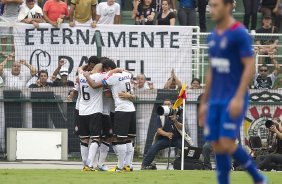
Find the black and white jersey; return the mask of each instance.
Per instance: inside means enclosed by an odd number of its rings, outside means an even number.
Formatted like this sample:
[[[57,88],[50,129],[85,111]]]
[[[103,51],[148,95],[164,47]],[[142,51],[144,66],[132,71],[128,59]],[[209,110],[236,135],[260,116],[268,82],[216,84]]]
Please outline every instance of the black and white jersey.
[[[96,113],[102,113],[103,109],[103,88],[101,88],[93,89],[88,83],[86,79],[83,74],[79,74],[79,87],[81,95],[80,99],[79,100],[79,115],[83,116],[88,115],[90,115]],[[98,73],[97,73],[89,75],[91,76],[89,77],[96,82],[99,82],[104,78],[102,74]]]
[[[122,92],[127,92],[131,93],[132,92],[131,83],[132,74],[131,74],[127,72],[123,72],[121,73],[116,73],[112,75],[106,76],[108,77],[103,80],[104,85],[106,85],[110,86],[112,93],[113,98],[115,103],[115,111],[129,112],[133,112],[135,111],[135,107],[132,101],[128,100],[124,100],[120,98],[119,98],[118,94]]]

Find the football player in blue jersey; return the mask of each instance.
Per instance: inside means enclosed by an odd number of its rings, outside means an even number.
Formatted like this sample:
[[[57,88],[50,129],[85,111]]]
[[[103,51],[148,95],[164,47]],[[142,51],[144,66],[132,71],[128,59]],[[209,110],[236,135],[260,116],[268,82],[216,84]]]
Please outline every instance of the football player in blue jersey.
[[[241,145],[234,143],[239,134],[241,124],[242,124],[248,104],[248,86],[254,75],[255,69],[255,62],[251,38],[247,32],[246,28],[240,23],[235,20],[232,15],[232,11],[234,7],[234,0],[210,0],[210,11],[212,20],[216,22],[216,27],[208,38],[210,64],[207,75],[205,92],[202,98],[199,113],[199,124],[205,127],[205,134],[207,141],[211,141],[216,157],[216,165],[218,184],[230,184],[229,178],[231,167],[231,160],[232,158],[245,168],[252,177],[255,184],[267,184],[266,179],[257,169],[250,156]]]

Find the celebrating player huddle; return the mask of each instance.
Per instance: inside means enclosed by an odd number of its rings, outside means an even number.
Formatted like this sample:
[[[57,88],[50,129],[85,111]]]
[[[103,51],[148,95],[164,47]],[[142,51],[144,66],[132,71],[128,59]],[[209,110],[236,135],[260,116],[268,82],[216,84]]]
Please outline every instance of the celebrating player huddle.
[[[111,60],[107,58],[101,58],[102,62],[98,61],[91,64],[93,57],[89,59],[88,65],[79,68],[77,82],[75,89],[78,93],[78,97],[76,107],[78,110],[79,117],[77,119],[77,126],[81,142],[81,155],[84,166],[82,171],[92,171],[97,170],[104,171],[108,170],[104,165],[109,149],[111,143],[118,158],[118,165],[108,171],[116,171],[114,172],[125,171],[133,171],[132,163],[134,151],[133,143],[136,133],[136,121],[135,108],[132,101],[136,98],[132,94],[131,84],[132,74],[116,67],[116,64]]]

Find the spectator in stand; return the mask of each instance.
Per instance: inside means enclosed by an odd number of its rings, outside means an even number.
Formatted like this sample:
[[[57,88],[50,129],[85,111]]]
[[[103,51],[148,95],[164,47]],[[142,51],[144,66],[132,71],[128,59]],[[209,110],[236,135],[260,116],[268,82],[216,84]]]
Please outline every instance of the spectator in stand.
[[[94,27],[96,27],[96,24],[119,24],[120,22],[120,5],[117,3],[115,3],[115,0],[107,0],[107,2],[103,2],[99,3],[96,9],[96,21],[94,21],[93,26]]]
[[[40,70],[38,73],[38,81],[37,79],[36,84],[32,84],[28,87],[31,88],[37,88],[52,87],[53,85],[53,84],[49,82],[47,82],[48,78],[48,74],[47,70]]]
[[[69,16],[68,7],[66,3],[60,0],[49,0],[44,4],[43,11],[45,21],[56,27],[61,24],[64,20],[65,19]]]
[[[256,30],[257,18],[258,7],[260,2],[260,0],[243,0],[244,7],[245,11],[244,18],[244,24],[246,28],[252,30]],[[251,17],[251,25],[249,28],[250,19]]]
[[[191,82],[191,89],[201,89],[200,83],[200,79],[196,78],[193,78]]]
[[[77,23],[81,24],[85,24],[92,25],[93,21],[95,21],[96,11],[96,7],[97,1],[95,0],[82,0],[84,1],[78,0],[73,0],[71,1],[70,12],[70,21],[69,25],[72,27],[76,25]]]
[[[8,22],[15,22],[17,19],[19,12],[20,7],[23,2],[23,0],[2,0],[3,5],[4,3],[4,8],[3,15],[2,17]]]
[[[139,74],[138,76],[137,74],[136,81],[134,81],[134,89],[154,89],[153,83],[148,81],[146,83],[146,76],[143,74]]]
[[[14,57],[12,52],[0,65],[0,74],[2,78],[3,78],[5,82],[5,86],[12,87],[18,87],[20,88],[25,87],[28,82],[32,77],[36,75],[37,71],[36,68],[31,65],[24,60],[20,60],[19,62],[14,62],[12,65],[11,71],[8,70],[10,69],[5,68],[5,64],[6,65],[8,61],[14,61],[10,58]],[[24,67],[24,69],[22,65],[26,66]],[[29,71],[27,69],[28,67]]]
[[[276,54],[277,52],[278,37],[276,36],[271,37],[269,36],[257,36],[256,41],[257,39],[256,44],[257,45],[255,48],[256,53],[260,54],[261,55],[267,55],[272,56]],[[272,20],[270,15],[264,15],[262,22],[262,27],[255,32],[258,33],[268,33],[266,34],[274,33],[278,33],[278,31],[276,27],[274,26],[272,26]],[[260,58],[259,61],[260,64],[264,64],[263,59],[265,58]]]
[[[199,19],[200,32],[205,32],[207,31],[206,22],[206,7],[208,3],[208,0],[198,0],[198,5],[197,3],[198,7]]]
[[[68,81],[68,77],[69,73],[68,74],[68,69],[62,66],[66,63],[65,62],[62,58],[59,62],[58,60],[58,66],[54,72],[53,73],[52,77],[53,85],[56,86],[60,86],[64,87],[71,86],[73,87],[74,86],[74,82],[69,80]],[[57,76],[59,75],[60,77],[58,78]]]
[[[1,0],[3,4],[3,14],[0,18],[7,22],[11,22],[12,23],[17,21],[17,19],[19,12],[20,6],[23,2],[23,0]],[[0,40],[1,45],[1,49],[2,51],[0,54],[5,56],[6,54],[7,56],[7,46],[6,46],[8,38],[11,37],[9,34],[13,34],[12,31],[11,27],[1,27],[1,33],[0,37],[1,41]],[[14,46],[12,46],[12,51],[14,51]]]
[[[37,0],[37,2],[38,6],[40,6],[43,10],[43,8],[45,4],[48,0]],[[68,0],[62,0],[67,4],[68,4]]]
[[[281,1],[279,0],[262,0],[261,3],[261,11],[263,15],[272,15],[270,16],[274,17],[274,24],[278,29],[280,32],[281,18],[281,10],[280,5]]]
[[[155,13],[155,8],[152,7],[152,0],[144,0],[144,4],[141,4],[141,6],[138,6],[138,8],[137,15],[135,20],[137,25],[154,25],[154,20],[156,12]]]
[[[171,11],[170,8],[169,0],[162,0],[162,10],[158,15],[157,20],[157,24],[160,25],[169,25],[174,26],[175,24],[175,16],[174,12]]]
[[[179,0],[179,5],[178,14],[179,24],[183,26],[196,26],[196,0]],[[176,4],[176,0],[174,0],[174,4]]]
[[[174,69],[172,69],[171,74],[171,76],[165,84],[164,89],[179,90],[183,87],[182,86],[181,82],[177,77],[175,73]]]
[[[268,66],[264,64],[259,68],[259,73],[256,73],[254,79],[254,88],[257,89],[272,89],[276,79],[278,75],[280,70],[280,66],[274,58],[273,60],[273,64],[275,68],[271,74],[269,74]]]
[[[29,24],[33,24],[36,29],[37,27],[38,29],[39,25],[38,23],[42,23],[45,22],[43,18],[43,12],[41,8],[37,5],[35,4],[35,0],[26,0],[26,4],[22,5],[18,16],[18,21],[21,22]]]

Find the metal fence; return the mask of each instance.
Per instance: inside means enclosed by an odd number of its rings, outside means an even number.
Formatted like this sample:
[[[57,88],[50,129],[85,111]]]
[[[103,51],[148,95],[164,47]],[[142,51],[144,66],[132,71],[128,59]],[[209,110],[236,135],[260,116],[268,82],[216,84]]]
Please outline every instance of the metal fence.
[[[10,29],[1,29],[0,38],[0,62],[6,62],[1,75],[4,81],[0,90],[0,154],[5,157],[6,149],[5,140],[7,127],[23,128],[67,128],[69,139],[68,145],[70,156],[79,152],[79,139],[74,133],[74,112],[75,102],[67,102],[67,96],[72,87],[57,87],[29,88],[30,85],[40,83],[39,79],[31,74],[30,65],[34,66],[37,70],[47,70],[49,74],[47,82],[52,82],[50,78],[57,67],[59,59],[63,59],[67,62],[65,66],[69,73],[70,80],[74,80],[77,67],[85,64],[91,55],[106,56],[114,59],[119,66],[127,69],[134,73],[135,94],[139,97],[135,103],[137,111],[137,126],[136,149],[137,155],[141,156],[146,153],[152,142],[156,129],[156,107],[162,103],[164,99],[176,99],[178,94],[177,81],[186,82],[190,88],[191,79],[195,77],[200,78],[202,87],[204,84],[204,78],[208,63],[207,40],[208,33],[200,33],[198,27],[186,27],[188,31],[179,27],[147,27],[129,26],[105,27],[101,30],[92,30],[87,28],[71,30],[67,27],[57,28],[51,28],[47,26],[39,31],[27,26],[21,34],[22,27],[18,27],[17,31]],[[251,114],[246,115],[253,117],[251,122],[244,124],[241,133],[241,140],[244,141],[252,123],[261,118],[259,126],[262,126],[264,121],[274,115],[280,117],[279,105],[281,105],[281,100],[272,101],[272,96],[281,95],[281,90],[274,90],[269,93],[257,90],[251,92],[259,97],[253,99],[250,108],[256,107],[258,112],[262,112],[259,117],[255,117]],[[191,136],[196,146],[203,146],[203,131],[197,124],[197,113],[198,99],[203,91],[202,89],[189,89],[187,104],[186,129]],[[21,61],[20,70],[24,75],[21,79],[16,79],[14,75],[14,64],[23,59],[28,62]],[[270,57],[280,61],[281,42],[279,40],[276,46],[277,52]],[[280,37],[282,35],[270,35],[252,34],[253,39]],[[144,86],[138,87],[140,82],[137,76],[142,73],[146,75]],[[172,78],[176,79],[171,85],[170,89],[164,89],[165,84]],[[26,83],[22,86],[14,85],[12,80],[22,80]],[[256,55],[258,67],[260,58],[270,58],[262,53]],[[264,107],[270,107],[271,114],[265,115]],[[150,87],[153,82],[155,89],[144,89]],[[267,99],[260,98],[265,94],[269,95]],[[265,61],[272,67],[271,61]],[[278,79],[277,88],[281,87]],[[11,83],[5,83],[7,79]],[[48,44],[52,42],[56,44]]]

